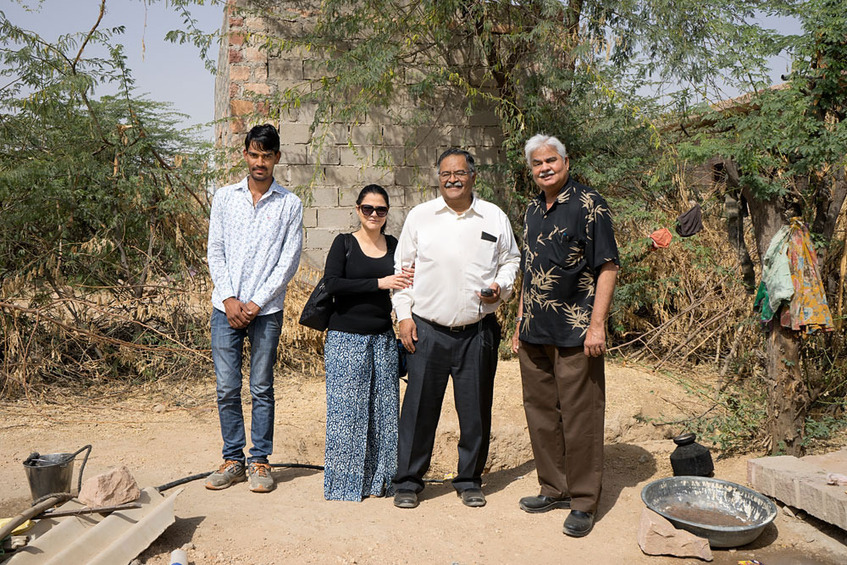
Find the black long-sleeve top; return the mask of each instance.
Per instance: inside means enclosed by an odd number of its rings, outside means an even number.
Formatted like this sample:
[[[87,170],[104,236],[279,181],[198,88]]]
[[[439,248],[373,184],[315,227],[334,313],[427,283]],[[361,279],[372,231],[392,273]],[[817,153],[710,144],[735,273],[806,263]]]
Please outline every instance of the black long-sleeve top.
[[[327,291],[334,296],[335,304],[327,329],[360,334],[379,334],[388,330],[392,327],[391,314],[392,305],[389,290],[379,290],[377,279],[394,274],[394,253],[398,242],[394,237],[385,235],[388,251],[383,257],[375,258],[369,257],[363,253],[357,239],[351,234],[340,234],[335,238],[327,256],[324,277]],[[350,253],[348,259],[345,244],[345,238],[349,238]]]

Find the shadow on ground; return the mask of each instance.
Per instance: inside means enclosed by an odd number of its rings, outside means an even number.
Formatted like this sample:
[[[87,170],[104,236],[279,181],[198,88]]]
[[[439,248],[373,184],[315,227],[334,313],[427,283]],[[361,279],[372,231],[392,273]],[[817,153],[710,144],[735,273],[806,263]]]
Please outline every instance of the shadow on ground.
[[[656,460],[650,452],[640,446],[632,444],[613,444],[605,446],[603,490],[598,510],[598,520],[602,518],[616,503],[623,489],[633,487],[653,477],[657,469]]]
[[[155,555],[163,553],[169,553],[192,541],[196,531],[206,518],[206,516],[196,516],[188,518],[176,518],[175,522],[168,527],[146,550],[138,556],[143,561]]]

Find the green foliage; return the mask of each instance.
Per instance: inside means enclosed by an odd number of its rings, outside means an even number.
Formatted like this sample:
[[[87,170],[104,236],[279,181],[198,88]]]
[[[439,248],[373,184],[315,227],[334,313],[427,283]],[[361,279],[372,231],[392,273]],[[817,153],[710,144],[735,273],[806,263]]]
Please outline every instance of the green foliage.
[[[121,46],[115,41],[124,28],[99,29],[99,18],[89,32],[63,35],[53,44],[15,25],[0,11],[0,74],[6,84],[0,91],[0,278],[0,395],[29,390],[33,384],[90,385],[123,378],[128,384],[191,371],[209,343],[206,323],[197,324],[198,309],[185,290],[200,287],[206,229],[207,195],[206,152],[191,135],[176,130],[177,117],[168,106],[137,97]],[[97,90],[107,86],[119,94],[97,97]],[[100,3],[100,18],[105,11],[105,0]],[[103,55],[89,57],[90,50]]]
[[[31,295],[32,289],[48,292],[66,283],[111,289],[114,293],[130,292],[138,297],[144,283],[154,276],[184,276],[189,265],[200,266],[205,207],[202,155],[197,142],[175,128],[177,117],[164,105],[135,97],[121,47],[111,42],[122,28],[61,36],[55,44],[46,43],[37,35],[18,28],[0,13],[2,75],[11,82],[0,94],[0,193],[4,220],[0,227],[0,276],[5,282],[26,280],[29,284],[7,284],[4,292]],[[105,84],[116,84],[121,94],[95,98],[94,89]],[[95,45],[104,47],[109,57],[86,58],[84,50]]]
[[[531,194],[535,189],[525,171],[522,143],[539,130],[559,136],[569,148],[575,175],[605,191],[624,191],[643,196],[662,182],[650,174],[662,137],[651,121],[655,108],[635,92],[647,80],[700,85],[741,75],[760,84],[764,81],[767,57],[779,52],[787,41],[749,22],[760,3],[743,0],[674,3],[603,0],[563,3],[557,0],[426,0],[411,3],[399,0],[331,0],[307,4],[272,0],[254,0],[237,5],[237,11],[280,23],[267,34],[251,33],[247,41],[272,53],[299,48],[324,55],[310,79],[283,90],[268,105],[281,111],[312,103],[317,109],[313,125],[319,145],[333,122],[355,123],[370,112],[383,111],[397,124],[435,128],[458,99],[468,117],[481,110],[492,109],[500,119],[506,163],[500,171],[519,194]],[[780,2],[766,8],[775,13],[785,10],[790,2]],[[315,23],[300,24],[304,13],[316,17]],[[398,100],[414,102],[414,111],[394,103]]]
[[[837,433],[847,428],[847,419],[843,418],[837,418],[830,415],[825,415],[817,419],[811,418],[806,418],[805,429],[805,436],[802,444],[807,447],[819,442],[831,439]]]
[[[767,415],[767,401],[764,383],[756,379],[739,380],[726,383],[716,388],[693,379],[670,376],[684,388],[689,395],[700,398],[709,403],[708,409],[684,421],[670,421],[662,418],[650,420],[660,424],[673,426],[674,434],[692,432],[696,434],[699,442],[713,446],[720,451],[720,457],[749,452],[766,442],[764,425]]]
[[[757,91],[730,104],[701,109],[700,123],[705,125],[691,139],[680,144],[680,152],[695,161],[703,161],[714,155],[720,155],[737,163],[741,173],[741,184],[762,200],[783,199],[786,207],[795,206],[810,224],[819,225],[824,221],[815,205],[828,193],[832,167],[844,166],[847,153],[847,124],[843,121],[846,112],[844,93],[847,88],[847,19],[841,2],[829,0],[808,0],[795,15],[802,21],[805,33],[791,39],[790,45],[794,58],[793,70],[786,85]]]

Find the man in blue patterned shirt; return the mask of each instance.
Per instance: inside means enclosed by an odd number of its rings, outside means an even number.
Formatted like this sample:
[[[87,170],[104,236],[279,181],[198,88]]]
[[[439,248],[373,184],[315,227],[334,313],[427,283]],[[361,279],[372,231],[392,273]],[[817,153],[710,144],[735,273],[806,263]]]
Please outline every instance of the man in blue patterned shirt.
[[[269,492],[275,488],[268,459],[272,452],[274,417],[273,369],[283,321],[283,305],[287,285],[298,268],[302,245],[302,204],[299,198],[273,180],[273,169],[281,157],[279,134],[271,124],[252,127],[246,137],[243,155],[249,169],[249,175],[239,183],[220,188],[213,197],[208,242],[208,262],[214,289],[212,294],[211,343],[217,383],[217,399],[223,444],[223,465],[209,476],[205,485],[208,489],[219,490],[249,478],[249,489],[254,492]],[[250,371],[249,382],[252,399],[251,447],[250,457],[245,460],[246,439],[241,400],[242,372],[242,350],[245,337],[250,341]]]

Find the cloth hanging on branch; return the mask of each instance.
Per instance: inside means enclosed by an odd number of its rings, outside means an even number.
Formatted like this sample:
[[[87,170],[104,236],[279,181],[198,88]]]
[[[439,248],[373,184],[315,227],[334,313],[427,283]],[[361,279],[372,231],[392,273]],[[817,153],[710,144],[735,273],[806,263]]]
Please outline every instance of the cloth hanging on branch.
[[[782,305],[789,302],[795,293],[791,277],[790,266],[787,255],[787,250],[790,235],[788,226],[783,226],[773,237],[763,259],[762,280],[759,287],[755,301],[754,308],[761,308],[761,318],[763,322],[770,322],[774,315]]]
[[[791,328],[798,331],[805,327],[807,334],[819,329],[827,331],[833,330],[833,326],[831,314],[821,280],[817,255],[811,240],[808,228],[799,218],[792,218],[790,228],[790,239],[787,251],[788,260],[790,264],[791,276],[795,292],[790,305]]]
[[[762,280],[757,293],[754,308],[761,310],[761,318],[763,322],[770,322],[781,306],[786,305],[781,314],[779,324],[797,331],[805,330],[807,334],[818,330],[831,331],[833,327],[831,315],[821,281],[817,256],[807,227],[800,218],[792,218],[788,226],[783,226],[773,237],[763,260]]]

